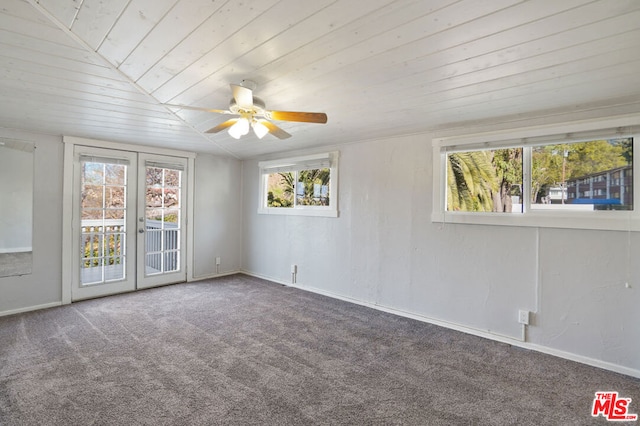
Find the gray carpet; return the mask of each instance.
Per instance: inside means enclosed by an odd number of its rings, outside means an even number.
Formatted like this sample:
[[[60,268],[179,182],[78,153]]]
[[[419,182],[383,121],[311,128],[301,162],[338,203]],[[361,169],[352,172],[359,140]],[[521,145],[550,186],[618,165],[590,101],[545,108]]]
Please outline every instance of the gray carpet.
[[[605,419],[589,416],[595,391],[612,390],[632,399],[631,412],[640,412],[640,380],[320,296],[241,275],[190,284],[181,284],[77,303],[67,306],[0,318],[0,425],[290,425],[339,424],[392,425],[562,425],[609,424]]]

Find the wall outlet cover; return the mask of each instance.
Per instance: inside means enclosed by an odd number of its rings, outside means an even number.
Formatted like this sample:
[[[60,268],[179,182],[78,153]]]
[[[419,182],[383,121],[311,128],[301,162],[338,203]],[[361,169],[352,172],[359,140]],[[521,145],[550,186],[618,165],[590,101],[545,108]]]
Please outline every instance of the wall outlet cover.
[[[530,321],[530,311],[524,310],[519,310],[518,321],[518,322],[522,324],[529,325]]]

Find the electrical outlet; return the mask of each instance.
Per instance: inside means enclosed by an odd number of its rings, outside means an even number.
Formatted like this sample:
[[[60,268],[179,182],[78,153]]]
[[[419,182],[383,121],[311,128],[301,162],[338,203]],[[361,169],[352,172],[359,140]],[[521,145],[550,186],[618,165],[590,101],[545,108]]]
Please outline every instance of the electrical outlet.
[[[216,257],[215,262],[216,260],[216,265],[220,265],[221,263],[221,259],[220,257]]]
[[[296,274],[297,272],[297,266],[296,264],[292,264],[291,267],[291,272],[292,274]]]
[[[519,310],[518,321],[520,323],[525,325],[529,325],[530,321],[530,312],[526,310]]]

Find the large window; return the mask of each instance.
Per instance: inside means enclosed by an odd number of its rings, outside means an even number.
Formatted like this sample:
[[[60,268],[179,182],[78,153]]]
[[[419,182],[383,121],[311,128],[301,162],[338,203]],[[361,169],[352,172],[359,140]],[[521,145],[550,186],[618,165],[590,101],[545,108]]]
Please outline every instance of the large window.
[[[434,140],[434,203],[433,220],[450,222],[607,229],[629,229],[630,219],[635,219],[640,230],[640,214],[634,210],[634,169],[633,150],[639,139],[633,136],[639,129],[628,126],[607,129],[549,135],[538,135],[513,139],[513,134],[498,135],[495,140],[480,135],[469,140],[447,139]]]
[[[265,214],[283,214],[325,216],[337,216],[336,190],[337,186],[337,168],[338,152],[329,153],[269,161],[259,163],[261,180],[260,185],[260,206],[258,212]]]

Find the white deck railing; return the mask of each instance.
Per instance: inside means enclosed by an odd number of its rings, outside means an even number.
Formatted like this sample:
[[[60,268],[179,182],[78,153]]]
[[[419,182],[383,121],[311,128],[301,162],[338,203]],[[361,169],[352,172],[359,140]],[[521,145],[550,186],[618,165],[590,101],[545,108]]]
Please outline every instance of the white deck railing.
[[[111,219],[109,220],[81,220],[82,251],[81,272],[81,283],[86,284],[124,279],[126,249],[125,245],[126,227],[123,219]],[[164,229],[162,229],[162,221],[154,220],[146,220],[145,227],[145,270],[147,275],[169,271],[179,270],[179,227],[177,223],[164,222]]]

